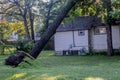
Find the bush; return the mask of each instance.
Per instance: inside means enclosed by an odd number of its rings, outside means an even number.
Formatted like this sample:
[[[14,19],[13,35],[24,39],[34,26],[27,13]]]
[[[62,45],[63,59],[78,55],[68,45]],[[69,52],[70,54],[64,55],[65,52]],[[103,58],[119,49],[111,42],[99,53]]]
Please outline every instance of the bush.
[[[17,50],[28,52],[31,50],[34,45],[34,43],[35,42],[31,41],[26,43],[22,42],[19,42],[17,48]]]
[[[32,41],[28,42],[27,44],[25,44],[24,48],[28,51],[32,50],[32,49],[34,45],[34,41]]]

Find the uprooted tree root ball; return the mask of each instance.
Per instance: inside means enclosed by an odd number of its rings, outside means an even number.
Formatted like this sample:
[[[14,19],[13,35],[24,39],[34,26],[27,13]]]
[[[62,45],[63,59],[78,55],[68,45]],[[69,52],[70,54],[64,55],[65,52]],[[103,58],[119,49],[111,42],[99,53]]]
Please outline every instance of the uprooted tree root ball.
[[[5,58],[5,65],[9,65],[15,67],[16,67],[22,62],[24,62],[30,65],[33,65],[31,63],[23,59],[26,57],[30,58],[30,59],[34,60],[35,58],[30,55],[30,54],[23,51],[19,51],[14,55],[9,56],[6,60]]]
[[[25,54],[22,52],[18,52],[14,55],[12,55],[7,58],[6,60],[5,58],[5,65],[9,65],[15,67],[17,67],[19,63],[20,64],[22,62],[25,57]]]

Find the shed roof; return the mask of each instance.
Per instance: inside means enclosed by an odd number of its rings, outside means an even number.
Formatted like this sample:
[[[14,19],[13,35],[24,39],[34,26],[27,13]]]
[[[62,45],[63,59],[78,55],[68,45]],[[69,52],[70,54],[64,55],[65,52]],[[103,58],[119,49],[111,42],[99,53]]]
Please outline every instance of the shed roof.
[[[95,16],[85,16],[81,17],[77,17],[73,20],[75,21],[64,25],[62,24],[58,27],[57,31],[66,31],[79,30],[84,30],[92,28],[90,27],[100,26],[102,24],[101,19]]]

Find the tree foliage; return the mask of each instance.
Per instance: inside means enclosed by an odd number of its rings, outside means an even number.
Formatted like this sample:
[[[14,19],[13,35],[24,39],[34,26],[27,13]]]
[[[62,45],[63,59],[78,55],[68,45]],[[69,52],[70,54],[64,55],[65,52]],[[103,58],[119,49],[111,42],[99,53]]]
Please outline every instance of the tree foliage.
[[[53,21],[57,15],[60,11],[61,7],[66,3],[66,0],[51,0],[47,2],[42,2],[40,6],[43,6],[38,9],[40,9],[40,13],[42,21],[42,23],[39,33],[41,34],[45,33],[44,32]]]
[[[17,22],[11,22],[8,24],[9,28],[8,34],[9,33],[10,33],[14,32],[18,34],[19,35],[25,35],[26,34],[25,29],[23,22],[19,21]]]
[[[7,38],[8,37],[6,33],[8,30],[8,22],[6,20],[2,20],[0,23],[0,40],[4,38]]]
[[[23,22],[19,21],[17,22],[7,22],[6,20],[2,20],[0,24],[0,35],[1,39],[9,39],[10,34],[14,33],[13,32],[19,35],[23,35],[26,34],[25,29]]]
[[[81,16],[88,16],[93,15],[91,16],[95,15],[101,17],[102,21],[104,22],[107,21],[105,20],[109,18],[112,19],[110,18],[114,19],[112,20],[113,23],[113,20],[117,18],[120,18],[120,13],[119,15],[120,9],[120,0],[111,0],[111,3],[110,2],[109,4],[112,4],[111,5],[111,9],[108,14],[107,11],[108,13],[107,9],[108,11],[107,6],[109,9],[110,7],[108,7],[108,3],[109,0],[91,0],[87,1],[89,0],[85,0],[83,1],[82,2],[82,3],[77,4],[72,10],[70,14],[69,15],[70,17]],[[109,16],[106,15],[110,14],[109,15]]]
[[[5,7],[4,9],[1,13],[5,14],[7,17],[6,18],[13,21],[23,21],[24,26],[26,33],[26,38],[28,39],[32,39],[30,38],[34,39],[34,27],[35,15],[37,14],[33,13],[33,7],[37,6],[36,5],[35,2],[36,4],[36,0],[35,1],[33,0],[6,0],[6,2],[1,4],[4,5],[8,5],[7,8],[8,6],[7,10]]]

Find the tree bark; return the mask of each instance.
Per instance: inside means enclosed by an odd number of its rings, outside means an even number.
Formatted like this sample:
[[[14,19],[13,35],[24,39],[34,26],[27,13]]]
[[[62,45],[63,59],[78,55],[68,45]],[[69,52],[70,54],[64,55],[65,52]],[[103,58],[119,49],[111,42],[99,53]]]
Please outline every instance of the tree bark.
[[[31,39],[29,31],[28,27],[27,23],[28,25],[27,21],[26,16],[23,16],[25,29],[26,33],[26,36],[28,40],[32,40]]]
[[[114,53],[112,41],[112,31],[111,20],[110,22],[111,16],[109,15],[110,13],[108,12],[112,11],[111,0],[105,0],[106,7],[107,11],[107,22],[105,23],[107,23],[106,27],[107,33],[107,54],[108,56],[112,56]]]
[[[37,58],[40,53],[44,47],[51,37],[55,34],[56,30],[64,18],[74,5],[79,1],[81,0],[70,0],[66,6],[61,10],[61,14],[60,12],[57,17],[54,21],[52,25],[51,23],[51,25],[46,31],[41,38],[36,44],[32,50],[29,54],[34,58]],[[16,66],[13,64],[17,64],[17,65],[21,63],[22,62],[24,58],[23,59],[23,56],[21,60],[16,61],[16,56],[15,56],[13,57],[12,58],[12,63],[11,61],[10,62],[11,58],[10,59],[6,59],[5,62],[6,63],[8,64],[6,65],[11,65],[12,64],[12,66]],[[17,58],[21,57],[21,56],[18,56],[17,54]]]
[[[107,48],[108,46],[107,50],[107,54],[108,56],[112,56],[114,52],[113,49],[112,36],[112,29],[111,24],[107,24],[106,26],[107,34]]]
[[[94,51],[93,50],[92,39],[93,38],[92,35],[92,30],[90,28],[88,31],[88,42],[89,46],[88,44],[89,50],[90,53]]]
[[[29,6],[29,17],[31,29],[31,37],[34,42],[35,42],[34,31],[34,14],[32,14],[32,12]]]

